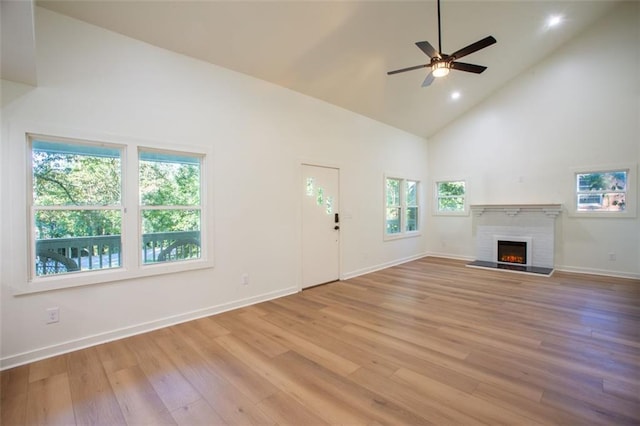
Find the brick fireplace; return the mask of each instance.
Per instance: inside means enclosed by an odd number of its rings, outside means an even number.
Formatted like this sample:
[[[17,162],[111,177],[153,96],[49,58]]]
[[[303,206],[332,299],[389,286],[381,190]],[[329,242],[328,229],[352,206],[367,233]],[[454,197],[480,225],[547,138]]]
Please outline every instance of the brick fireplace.
[[[555,220],[562,210],[562,206],[558,204],[520,204],[518,205],[472,205],[471,209],[473,216],[473,228],[476,244],[476,260],[468,266],[496,268],[522,272],[528,272],[549,275],[553,272],[554,262],[555,234]]]

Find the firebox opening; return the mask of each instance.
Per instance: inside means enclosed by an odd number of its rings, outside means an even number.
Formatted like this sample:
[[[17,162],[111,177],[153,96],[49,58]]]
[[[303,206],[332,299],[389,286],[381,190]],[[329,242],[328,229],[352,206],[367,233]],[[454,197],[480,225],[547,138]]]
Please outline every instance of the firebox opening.
[[[526,266],[527,262],[527,242],[509,241],[498,240],[497,245],[498,243],[497,261],[503,263],[521,264]]]

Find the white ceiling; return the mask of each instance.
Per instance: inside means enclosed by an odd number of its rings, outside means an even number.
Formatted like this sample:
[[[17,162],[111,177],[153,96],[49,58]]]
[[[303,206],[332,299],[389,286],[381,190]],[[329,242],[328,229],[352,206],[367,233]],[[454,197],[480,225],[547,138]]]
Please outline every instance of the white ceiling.
[[[463,61],[488,66],[482,75],[454,71],[425,89],[421,87],[427,69],[387,76],[386,71],[427,63],[428,59],[413,43],[426,40],[437,47],[437,8],[434,0],[412,1],[151,1],[41,0],[38,5],[155,45],[265,80],[372,118],[423,137],[430,136],[585,29],[616,3],[612,0],[536,1],[474,1],[442,0],[442,45],[444,53],[450,53],[489,35],[498,39],[496,44],[466,57]],[[562,14],[566,18],[562,26],[551,29],[545,28],[545,19],[552,14]],[[461,98],[456,101],[450,100],[450,92],[460,90]]]

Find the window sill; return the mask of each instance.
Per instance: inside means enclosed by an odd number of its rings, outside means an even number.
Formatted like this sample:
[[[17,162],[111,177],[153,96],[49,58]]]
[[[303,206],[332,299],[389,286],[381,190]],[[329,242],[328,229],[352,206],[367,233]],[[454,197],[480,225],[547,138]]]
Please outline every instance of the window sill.
[[[433,213],[433,216],[456,216],[460,217],[469,216],[469,212],[470,211],[467,210],[463,211],[437,211]]]
[[[135,270],[128,270],[124,268],[120,268],[108,270],[98,270],[90,272],[82,272],[36,278],[35,280],[28,281],[22,286],[12,286],[13,296],[19,296],[78,287],[111,283],[121,281],[154,276],[177,273],[188,271],[213,268],[214,266],[213,261],[199,259],[176,262],[169,262],[160,264],[144,265]]]
[[[568,211],[568,216],[572,218],[595,218],[618,219],[636,219],[636,213],[632,211],[617,212],[615,211],[577,211]]]
[[[422,235],[421,231],[415,231],[413,232],[402,233],[396,234],[385,234],[383,240],[386,241],[393,241],[403,239],[419,237]]]

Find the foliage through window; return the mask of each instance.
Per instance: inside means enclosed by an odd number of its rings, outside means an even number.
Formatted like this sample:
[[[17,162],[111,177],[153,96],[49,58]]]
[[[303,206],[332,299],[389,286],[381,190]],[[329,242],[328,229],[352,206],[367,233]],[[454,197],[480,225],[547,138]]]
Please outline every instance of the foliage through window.
[[[577,211],[604,212],[620,212],[625,211],[627,200],[627,191],[628,171],[624,170],[607,171],[576,173],[576,181]]]
[[[137,165],[139,171],[138,182],[125,182],[123,170],[128,170],[125,158],[137,158],[125,155],[127,147],[31,136],[32,227],[33,231],[32,254],[32,273],[34,277],[121,268],[126,265],[127,253],[131,253],[130,262],[139,255],[143,264],[200,258],[202,204],[201,199],[201,157],[197,155],[140,150]],[[125,188],[139,188],[139,202],[138,213],[127,214]],[[136,229],[139,223],[141,227],[140,235],[123,233],[123,229]],[[131,235],[125,241],[123,235]]]
[[[141,151],[139,155],[139,173],[140,207],[142,230],[142,262],[147,263],[200,258],[200,217],[201,213],[200,192],[200,158],[192,156],[178,155],[149,151]]]
[[[405,234],[419,231],[419,181],[397,178],[385,178],[385,235],[390,236],[401,236]]]
[[[122,154],[120,148],[41,140],[33,140],[32,145],[33,223],[35,243],[35,275],[41,275],[121,267],[121,235],[123,212],[122,199]]]
[[[436,186],[437,200],[437,208],[439,213],[464,212],[465,210],[465,181],[443,181],[441,182],[437,182]]]

